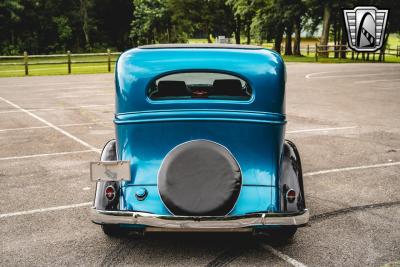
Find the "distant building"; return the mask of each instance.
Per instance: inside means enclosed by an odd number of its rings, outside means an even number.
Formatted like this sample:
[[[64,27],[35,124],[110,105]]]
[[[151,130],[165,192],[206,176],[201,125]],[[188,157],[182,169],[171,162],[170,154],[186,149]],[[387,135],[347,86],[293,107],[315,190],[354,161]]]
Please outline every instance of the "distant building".
[[[216,43],[227,44],[231,43],[230,40],[230,38],[226,38],[225,36],[218,36],[215,40]]]

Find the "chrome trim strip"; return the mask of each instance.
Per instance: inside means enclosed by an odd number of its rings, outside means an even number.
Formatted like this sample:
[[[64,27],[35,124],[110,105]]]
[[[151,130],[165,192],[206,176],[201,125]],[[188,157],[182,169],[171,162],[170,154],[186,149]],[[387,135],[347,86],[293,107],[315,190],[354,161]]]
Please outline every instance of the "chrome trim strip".
[[[212,230],[226,228],[235,229],[248,227],[273,225],[290,226],[302,226],[308,223],[310,215],[308,209],[295,213],[258,213],[240,216],[228,216],[222,217],[202,216],[198,217],[194,216],[173,216],[159,215],[141,212],[121,211],[111,211],[97,210],[92,207],[91,212],[91,218],[94,223],[101,224],[134,224],[143,225],[148,227],[165,228],[167,232],[170,229],[197,229]]]
[[[181,109],[179,110],[154,110],[150,112],[146,111],[121,113],[115,115],[114,123],[118,125],[123,124],[150,122],[179,121],[236,121],[251,122],[273,124],[286,124],[286,119],[285,115],[276,113],[266,112],[229,110],[201,109]]]

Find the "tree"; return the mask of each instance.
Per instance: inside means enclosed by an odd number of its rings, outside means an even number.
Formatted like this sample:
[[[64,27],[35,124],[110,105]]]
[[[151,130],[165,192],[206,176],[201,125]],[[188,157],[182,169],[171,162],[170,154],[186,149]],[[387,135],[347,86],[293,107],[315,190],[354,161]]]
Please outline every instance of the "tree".
[[[241,42],[241,27],[242,27],[241,23],[241,19],[239,15],[235,15],[235,31],[234,29],[235,35],[235,40],[236,44],[240,44]]]
[[[379,59],[380,60],[382,60],[386,49],[388,45],[387,43],[389,36],[390,33],[395,33],[400,34],[400,2],[398,1],[387,1],[379,0],[375,2],[378,7],[389,9],[389,16],[387,22],[386,32],[385,33],[383,43],[384,41],[384,45],[380,52]]]
[[[222,35],[230,37],[235,30],[236,25],[237,26],[234,15],[230,6],[226,5],[224,0],[170,0],[173,13],[173,24],[178,27],[183,23],[183,27],[179,28],[189,35],[200,37],[205,37],[209,43],[212,42],[211,36],[215,36]],[[188,28],[190,32],[184,30]],[[187,26],[191,24],[191,27]],[[175,15],[176,13],[180,15]]]
[[[323,13],[323,20],[321,37],[320,41],[320,45],[327,45],[329,40],[329,32],[331,20],[331,5],[329,2],[325,2],[324,4]]]
[[[301,16],[304,15],[305,9],[304,5],[301,0],[259,0],[256,5],[258,9],[255,19],[253,22],[254,26],[253,28],[258,30],[260,32],[265,32],[267,39],[274,39],[274,50],[281,52],[281,46],[283,38],[283,34],[286,33],[285,52],[286,55],[292,55],[292,40],[293,29],[295,29],[296,35],[296,52],[299,54],[301,25]]]
[[[166,20],[170,20],[167,16],[167,9],[165,1],[159,0],[133,0],[134,5],[133,18],[131,25],[130,39],[131,37],[135,45],[151,44],[157,41],[163,41],[164,37],[169,35],[164,29],[166,27],[157,27],[166,24]]]
[[[322,30],[320,40],[320,44],[322,47],[321,51],[327,50],[326,46],[328,45],[332,29],[332,35],[335,45],[339,45],[339,42],[343,44],[345,31],[344,28],[342,10],[344,8],[351,8],[358,4],[353,0],[326,0],[322,1],[316,0],[306,0],[307,5],[309,9],[306,14],[307,14],[307,18],[311,21],[311,27],[314,31],[320,23],[322,26]],[[323,52],[319,54],[322,57],[327,57],[329,53]]]
[[[182,42],[187,40],[188,36],[199,35],[207,38],[208,42],[212,42],[211,36],[224,35],[230,37],[235,29],[235,19],[232,10],[225,4],[225,0],[215,0],[211,1],[205,0],[169,0],[165,1],[159,0],[154,1],[146,0],[133,0],[134,6],[133,17],[130,36],[133,41],[134,45],[153,43],[172,42]]]
[[[61,49],[65,50],[67,44],[68,44],[72,37],[72,30],[69,24],[69,19],[65,16],[59,16],[53,18],[53,22],[56,24],[58,36],[58,42]]]
[[[134,0],[133,20],[132,18],[130,37],[135,46],[140,45],[147,44],[160,43],[181,42],[186,39],[186,33],[181,29],[192,30],[184,27],[188,25],[181,16],[185,17],[187,14],[177,7],[180,7],[178,0],[174,3],[161,0]],[[177,8],[177,13],[173,16],[173,8]]]
[[[90,3],[89,0],[79,0],[80,2],[80,9],[79,9],[82,20],[82,28],[85,38],[86,46],[90,51],[90,40],[89,33],[90,29],[89,26],[89,22],[88,11]]]
[[[243,25],[247,40],[246,43],[250,45],[251,39],[251,27],[253,19],[255,16],[257,11],[256,6],[256,1],[254,0],[227,0],[226,3],[231,6],[234,12],[238,26],[242,26]],[[240,34],[240,29],[239,31],[239,36]]]
[[[293,25],[290,20],[286,25],[285,30],[286,37],[285,44],[285,55],[292,55],[292,39],[293,29]]]
[[[270,40],[274,39],[274,44],[273,49],[280,53],[282,40],[285,27],[283,22],[277,12],[281,11],[279,6],[280,0],[259,0],[257,3],[257,12],[253,22],[253,29],[257,31],[258,35],[261,40],[265,38]]]
[[[23,7],[18,0],[5,0],[0,2],[0,43],[1,47],[0,52],[5,53],[13,52],[15,49],[17,44],[16,41],[16,27],[21,18],[20,16],[23,9]]]
[[[2,0],[0,4],[0,53],[11,54],[20,54],[25,50],[31,53],[55,53],[67,50],[76,51],[84,51],[109,48],[123,50],[133,45],[169,42],[186,42],[189,37],[207,38],[208,42],[212,42],[213,36],[224,35],[231,38],[234,32],[236,43],[240,43],[242,33],[249,44],[254,37],[260,45],[264,40],[274,41],[274,49],[280,52],[284,35],[286,39],[284,54],[300,55],[300,35],[303,29],[313,32],[322,26],[320,45],[327,45],[331,39],[336,45],[347,43],[347,36],[343,21],[342,9],[366,4],[361,0],[198,0],[41,0]],[[400,1],[369,0],[367,5],[374,5],[380,8],[390,8],[390,13],[384,40],[388,39],[389,33],[400,32]],[[346,56],[336,51],[335,56]],[[294,42],[291,41],[294,34]]]
[[[212,7],[211,5],[212,12],[211,29],[212,35],[216,37],[221,35],[230,38],[232,37],[233,33],[235,33],[235,38],[237,42],[237,35],[240,36],[240,32],[241,20],[237,21],[237,17],[235,15],[231,6],[226,4],[225,0],[214,0]],[[240,37],[239,42],[240,44]]]
[[[288,15],[291,16],[294,29],[295,41],[294,40],[293,53],[295,55],[301,55],[300,47],[301,43],[301,37],[302,25],[305,20],[304,18],[306,13],[307,7],[305,2],[301,0],[294,0],[290,6],[291,14]]]
[[[133,14],[133,2],[130,0],[95,0],[89,11],[92,23],[92,27],[97,30],[91,31],[91,38],[95,43],[95,45],[106,46],[109,48],[115,48],[119,52],[131,47],[129,36]]]

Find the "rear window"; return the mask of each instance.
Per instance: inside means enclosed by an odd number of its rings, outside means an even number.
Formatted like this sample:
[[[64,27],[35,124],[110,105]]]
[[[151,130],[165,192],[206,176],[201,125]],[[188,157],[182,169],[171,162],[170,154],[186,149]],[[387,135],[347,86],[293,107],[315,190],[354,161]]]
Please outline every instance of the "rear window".
[[[148,92],[150,99],[156,100],[179,99],[212,99],[235,100],[248,100],[251,96],[251,90],[248,84],[241,78],[228,74],[205,72],[189,72],[185,73],[177,73],[164,76],[154,81],[151,85]]]

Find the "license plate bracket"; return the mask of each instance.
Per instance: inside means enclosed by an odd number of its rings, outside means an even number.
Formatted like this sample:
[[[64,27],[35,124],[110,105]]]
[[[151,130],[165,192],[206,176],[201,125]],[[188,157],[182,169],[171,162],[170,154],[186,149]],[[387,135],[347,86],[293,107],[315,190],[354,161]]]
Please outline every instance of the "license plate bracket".
[[[130,161],[100,161],[96,162],[90,162],[90,177],[91,181],[131,181]]]

